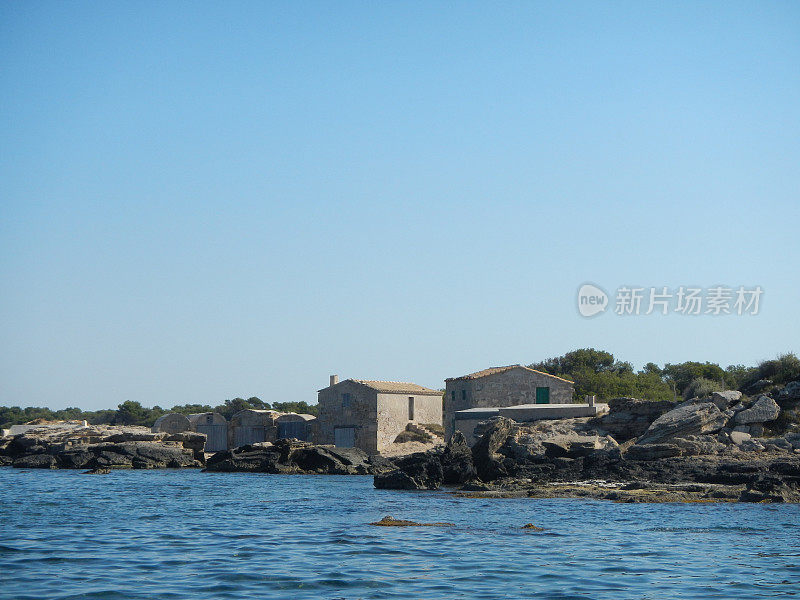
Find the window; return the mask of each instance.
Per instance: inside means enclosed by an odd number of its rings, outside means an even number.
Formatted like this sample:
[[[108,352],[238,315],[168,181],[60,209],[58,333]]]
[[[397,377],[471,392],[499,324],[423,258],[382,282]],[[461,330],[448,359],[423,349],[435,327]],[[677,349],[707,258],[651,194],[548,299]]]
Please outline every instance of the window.
[[[345,408],[349,408],[351,404],[351,394],[349,393],[342,393],[342,407]]]
[[[455,402],[456,398],[456,392],[457,391],[453,390],[451,392],[451,398],[452,402]]]
[[[466,390],[462,389],[461,392],[461,398],[462,400],[466,400],[467,395]]]
[[[415,420],[414,419],[414,397],[409,397],[408,400],[408,419],[411,421]]]

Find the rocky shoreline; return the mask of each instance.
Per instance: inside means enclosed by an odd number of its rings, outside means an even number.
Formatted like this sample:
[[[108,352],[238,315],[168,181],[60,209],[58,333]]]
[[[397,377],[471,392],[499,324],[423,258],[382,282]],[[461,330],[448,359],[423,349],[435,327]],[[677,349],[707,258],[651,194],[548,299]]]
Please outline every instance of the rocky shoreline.
[[[458,431],[447,444],[430,450],[392,458],[370,455],[359,449],[317,445],[292,439],[248,445],[210,455],[204,455],[205,434],[191,432],[155,433],[140,427],[89,426],[58,429],[43,427],[0,440],[0,465],[21,468],[82,469],[104,474],[108,469],[203,468],[209,472],[237,472],[297,474],[373,475],[376,489],[432,490],[447,487],[451,493],[464,497],[592,498],[626,502],[800,502],[800,382],[795,382],[750,399],[736,391],[718,392],[677,404],[622,398],[609,401],[609,413],[601,417],[552,420],[519,423],[500,417],[481,423],[475,431],[477,441],[471,448]]]
[[[170,433],[154,433],[142,427],[87,426],[61,429],[49,427],[34,428],[25,433],[0,439],[0,466],[12,466],[18,468],[70,469],[108,469],[199,468],[205,466],[204,449],[206,435],[192,432]]]
[[[396,469],[375,476],[376,488],[429,490],[455,485],[454,493],[466,497],[557,497],[606,499],[627,502],[800,502],[800,433],[794,429],[772,437],[755,437],[779,421],[782,411],[797,411],[800,404],[800,383],[795,382],[775,393],[776,398],[765,395],[750,399],[735,391],[716,392],[707,398],[695,398],[680,404],[654,403],[628,398],[611,401],[609,414],[601,418],[517,423],[501,417],[482,423],[479,440],[470,449],[461,434],[456,433],[445,448],[396,459]]]

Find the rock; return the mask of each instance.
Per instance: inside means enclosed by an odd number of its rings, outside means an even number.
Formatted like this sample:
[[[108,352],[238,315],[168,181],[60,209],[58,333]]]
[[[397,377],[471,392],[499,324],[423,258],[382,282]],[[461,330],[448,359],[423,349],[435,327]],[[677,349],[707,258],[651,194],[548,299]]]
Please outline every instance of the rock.
[[[677,445],[671,444],[661,443],[659,444],[637,444],[630,446],[623,456],[627,460],[650,461],[664,458],[680,456],[682,451]]]
[[[543,531],[546,529],[541,527],[536,526],[531,523],[528,523],[524,525],[523,524],[522,529],[534,531]]]
[[[558,457],[577,458],[586,456],[601,448],[599,436],[565,436],[543,441],[542,444],[545,448],[545,452],[546,456],[555,458]]]
[[[739,448],[743,451],[748,452],[761,452],[764,450],[764,446],[757,440],[753,439],[749,439],[744,441],[739,444]]]
[[[674,403],[667,401],[650,401],[631,398],[616,398],[608,401],[609,413],[596,420],[598,426],[612,435],[616,440],[623,442],[640,436],[647,430],[651,423],[663,414],[675,408]]]
[[[18,457],[13,460],[12,466],[16,468],[35,468],[56,469],[58,466],[55,456],[48,454],[33,454]]]
[[[778,437],[759,440],[763,446],[765,450],[770,451],[791,452],[793,448],[792,444],[783,437]]]
[[[415,453],[395,460],[395,464],[397,468],[387,473],[374,475],[374,486],[379,489],[437,490],[444,481],[444,476],[441,461],[435,451]]]
[[[361,449],[353,448],[336,448],[332,446],[319,446],[293,439],[279,439],[274,444],[264,443],[248,445],[217,453],[208,459],[206,469],[210,471],[237,472],[235,471],[280,474],[300,474],[304,473],[323,474],[373,474],[394,468],[393,463],[381,457],[371,457]]]
[[[110,469],[106,468],[97,468],[90,470],[83,473],[81,474],[97,475],[101,475],[110,474]]]
[[[387,527],[412,527],[421,526],[444,527],[454,526],[454,524],[445,522],[425,523],[420,523],[408,520],[399,520],[389,516],[385,516],[380,521],[369,523],[369,525]]]
[[[742,395],[741,391],[731,390],[720,392],[712,392],[711,397],[711,401],[722,411],[737,403],[741,399]]]
[[[749,394],[755,394],[759,393],[769,387],[773,385],[773,381],[768,379],[763,379],[755,382],[747,387],[744,391]]]
[[[685,438],[674,438],[671,443],[679,447],[683,456],[708,455],[715,455],[725,450],[727,445],[718,441],[715,436],[705,435],[699,436],[689,436]]]
[[[736,413],[734,420],[739,425],[757,423],[761,423],[774,420],[778,417],[780,410],[779,406],[773,399],[763,394],[750,408]]]
[[[508,474],[502,464],[503,456],[497,454],[497,450],[504,444],[514,429],[514,422],[504,417],[497,417],[489,420],[480,437],[473,447],[472,452],[473,461],[478,477],[484,481],[489,481]],[[476,428],[476,435],[480,430]]]
[[[800,381],[792,381],[785,386],[778,394],[778,402],[789,401],[800,400]]]
[[[477,473],[473,463],[472,452],[466,442],[464,435],[460,431],[456,431],[442,452],[440,460],[442,465],[443,481],[444,484],[462,484],[468,481],[475,479]]]
[[[800,502],[800,494],[796,486],[790,485],[785,478],[771,474],[761,474],[753,481],[747,484],[747,488],[741,495],[739,500],[743,502],[776,502],[780,503],[787,502]]]
[[[746,441],[751,439],[751,434],[740,431],[731,431],[730,436],[732,443],[739,445]]]
[[[727,417],[720,411],[716,405],[710,402],[680,406],[662,415],[654,421],[643,435],[637,440],[636,444],[652,444],[664,442],[673,438],[719,431],[727,421]]]

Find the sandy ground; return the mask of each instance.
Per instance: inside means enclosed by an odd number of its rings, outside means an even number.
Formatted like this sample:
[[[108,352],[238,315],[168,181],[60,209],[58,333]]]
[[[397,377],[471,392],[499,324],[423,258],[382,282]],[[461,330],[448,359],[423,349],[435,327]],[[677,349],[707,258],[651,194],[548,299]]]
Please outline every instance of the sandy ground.
[[[415,452],[422,452],[433,449],[437,446],[442,446],[443,442],[439,440],[428,443],[416,442],[395,443],[392,446],[381,451],[381,455],[385,457],[396,457],[414,453]]]

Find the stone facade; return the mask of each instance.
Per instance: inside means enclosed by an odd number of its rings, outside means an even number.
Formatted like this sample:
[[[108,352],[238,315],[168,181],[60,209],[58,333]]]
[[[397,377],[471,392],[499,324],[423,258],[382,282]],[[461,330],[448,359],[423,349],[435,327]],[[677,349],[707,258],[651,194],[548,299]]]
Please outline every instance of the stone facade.
[[[549,404],[567,404],[572,402],[574,389],[573,382],[519,365],[510,366],[493,368],[460,377],[447,379],[444,403],[444,420],[445,436],[448,441],[455,430],[455,412],[463,410],[477,408],[498,408],[537,403],[537,389],[539,389],[540,401],[545,394]]]
[[[356,380],[350,379],[340,382],[332,378],[332,385],[319,391],[318,396],[319,416],[316,444],[352,445],[374,455],[390,445],[409,423],[442,424],[442,399],[441,392],[409,383]]]

